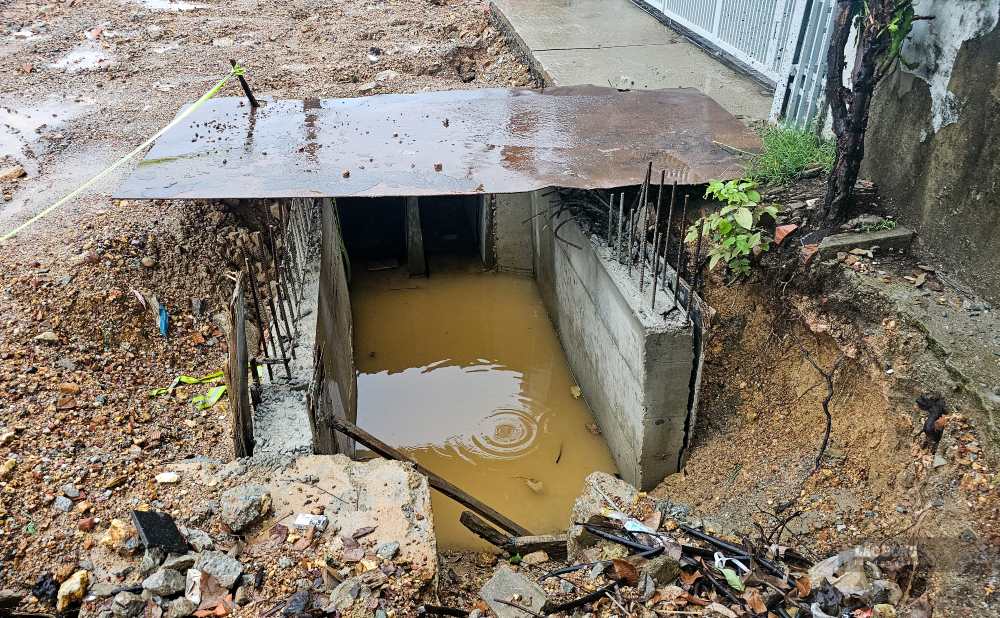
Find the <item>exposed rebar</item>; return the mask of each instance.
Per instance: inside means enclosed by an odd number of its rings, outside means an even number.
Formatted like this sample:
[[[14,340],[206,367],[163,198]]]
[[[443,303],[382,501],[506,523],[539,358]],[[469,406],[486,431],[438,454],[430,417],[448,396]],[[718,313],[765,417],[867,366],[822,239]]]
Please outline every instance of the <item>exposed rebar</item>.
[[[262,349],[264,357],[268,356],[267,345],[265,335],[265,331],[262,318],[262,310],[257,287],[256,280],[249,258],[244,248],[243,252],[245,265],[250,283],[251,294],[254,305],[256,323],[259,333],[260,342],[258,347]],[[273,373],[269,365],[266,364],[269,380],[273,380]]]
[[[686,193],[683,206],[680,232],[675,271],[675,281],[673,290],[674,298],[674,308],[678,307],[679,287],[681,268],[681,260],[685,243],[684,240],[685,235],[686,219],[689,197]]]

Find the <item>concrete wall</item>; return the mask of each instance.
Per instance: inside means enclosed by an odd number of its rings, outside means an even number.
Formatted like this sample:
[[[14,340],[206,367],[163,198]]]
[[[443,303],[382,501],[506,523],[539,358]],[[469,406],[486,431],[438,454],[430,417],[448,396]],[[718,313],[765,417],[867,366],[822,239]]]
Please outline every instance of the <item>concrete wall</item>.
[[[501,271],[530,276],[533,272],[533,250],[531,232],[531,193],[518,193],[516,194],[493,194],[484,196],[480,220],[481,242],[481,258],[485,266]]]
[[[890,209],[904,223],[917,229],[919,249],[933,255],[935,264],[941,264],[994,303],[1000,302],[1000,277],[996,270],[1000,260],[1000,132],[995,124],[1000,115],[1000,0],[917,0],[917,14],[936,16],[934,20],[917,22],[903,55],[910,67],[896,72],[881,85],[873,104],[863,175],[875,180]]]
[[[541,294],[575,376],[615,458],[622,478],[644,490],[654,488],[666,475],[677,471],[685,440],[689,405],[696,400],[689,397],[694,359],[693,329],[682,311],[675,311],[666,320],[657,314],[674,303],[670,293],[661,294],[655,314],[648,309],[648,295],[640,297],[633,280],[623,274],[624,268],[603,258],[604,247],[596,248],[573,221],[561,226],[559,236],[581,248],[574,247],[553,237],[554,226],[545,215],[532,218],[534,269]],[[537,192],[532,195],[532,215],[549,208],[549,200],[558,199],[555,192],[546,197]]]
[[[353,350],[353,325],[348,284],[348,266],[336,208],[332,200],[324,200],[322,214],[321,282],[319,296],[316,340],[318,360],[313,386],[312,401],[309,412],[314,452],[318,454],[344,453],[350,456],[354,455],[353,441],[333,431],[327,420],[331,415],[356,422],[357,408],[357,389]]]

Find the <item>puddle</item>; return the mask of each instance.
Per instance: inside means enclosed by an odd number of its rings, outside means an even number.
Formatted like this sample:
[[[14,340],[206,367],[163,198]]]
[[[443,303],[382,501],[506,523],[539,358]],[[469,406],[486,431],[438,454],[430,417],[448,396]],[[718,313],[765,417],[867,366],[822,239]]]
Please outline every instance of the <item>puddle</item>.
[[[38,140],[40,136],[38,131],[43,127],[47,129],[54,129],[69,120],[82,114],[86,107],[92,104],[92,101],[65,101],[51,98],[39,104],[8,105],[0,105],[0,157],[7,155],[18,158],[24,145]]]
[[[151,10],[158,11],[168,11],[172,12],[191,11],[205,8],[209,5],[182,1],[184,0],[136,0],[138,3]]]
[[[370,272],[355,268],[352,295],[358,377],[358,424],[537,534],[555,532],[566,528],[571,506],[587,474],[596,470],[614,471],[614,465],[604,440],[587,429],[593,421],[585,402],[570,393],[575,384],[533,279],[487,272],[474,260],[443,265],[437,259],[430,279],[410,279],[404,269]],[[433,491],[434,519],[441,548],[483,549],[486,545],[457,522],[464,507]]]
[[[72,73],[105,69],[114,63],[114,59],[107,52],[94,42],[87,42],[78,46],[57,61],[49,65],[50,68],[59,69]]]

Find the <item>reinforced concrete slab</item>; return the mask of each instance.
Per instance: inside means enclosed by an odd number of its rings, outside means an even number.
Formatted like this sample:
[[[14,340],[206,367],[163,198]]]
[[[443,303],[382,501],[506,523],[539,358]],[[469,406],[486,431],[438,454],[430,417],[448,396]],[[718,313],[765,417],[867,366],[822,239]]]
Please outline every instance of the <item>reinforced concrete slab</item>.
[[[729,112],[745,120],[764,120],[770,112],[773,94],[751,78],[725,65],[627,0],[493,0],[494,13],[508,24],[514,36],[549,85],[590,84],[635,89],[696,88],[714,99]]]

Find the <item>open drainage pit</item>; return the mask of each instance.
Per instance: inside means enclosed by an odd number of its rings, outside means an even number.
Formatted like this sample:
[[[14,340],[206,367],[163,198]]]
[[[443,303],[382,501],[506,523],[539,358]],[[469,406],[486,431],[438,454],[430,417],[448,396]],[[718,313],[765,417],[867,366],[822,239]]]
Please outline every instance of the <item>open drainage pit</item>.
[[[541,531],[560,530],[587,474],[596,470],[614,472],[615,465],[571,374],[533,278],[488,270],[480,259],[476,218],[432,215],[433,210],[458,216],[462,212],[450,204],[421,204],[429,277],[410,277],[401,240],[402,217],[385,212],[384,221],[400,221],[399,228],[385,224],[377,229],[387,235],[378,243],[362,237],[370,227],[355,227],[354,211],[401,211],[403,204],[364,204],[369,200],[339,201],[352,267],[351,293],[358,394],[358,425],[529,529]],[[432,496],[438,542],[441,547],[482,549],[485,544],[458,523],[462,506],[436,491]],[[364,253],[372,246],[384,247],[388,253]]]

